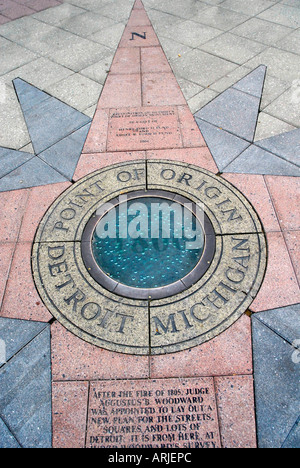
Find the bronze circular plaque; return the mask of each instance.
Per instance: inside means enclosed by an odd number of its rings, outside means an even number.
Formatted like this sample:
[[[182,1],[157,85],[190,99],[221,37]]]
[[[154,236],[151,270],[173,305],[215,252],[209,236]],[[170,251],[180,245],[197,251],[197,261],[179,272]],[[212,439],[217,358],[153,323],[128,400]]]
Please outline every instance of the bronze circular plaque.
[[[112,351],[140,355],[156,355],[184,350],[210,340],[231,326],[247,309],[257,294],[264,276],[266,265],[266,243],[262,226],[254,209],[244,196],[224,179],[198,167],[176,162],[154,160],[150,161],[137,161],[111,166],[91,174],[76,183],[60,196],[49,209],[39,227],[33,247],[32,267],[36,286],[46,306],[62,325],[85,341]],[[121,219],[119,215],[125,199],[135,203],[128,205],[126,230],[121,234]],[[165,227],[153,229],[154,212],[158,213],[157,222],[159,227],[165,218],[160,214],[165,206],[171,235]],[[190,216],[192,225],[183,222]]]

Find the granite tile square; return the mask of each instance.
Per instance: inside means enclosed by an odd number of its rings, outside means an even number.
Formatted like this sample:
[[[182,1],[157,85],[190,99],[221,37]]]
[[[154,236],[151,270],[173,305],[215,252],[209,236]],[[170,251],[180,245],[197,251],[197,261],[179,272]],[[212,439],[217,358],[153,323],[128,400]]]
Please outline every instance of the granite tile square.
[[[281,158],[255,145],[252,145],[247,149],[231,163],[225,168],[226,172],[238,173],[259,174],[266,175],[271,174],[275,176],[300,176],[300,168]]]
[[[4,15],[12,20],[15,20],[24,16],[30,15],[36,12],[35,11],[35,10],[25,5],[19,4],[13,2],[11,2],[15,4],[11,4],[8,8],[5,8],[2,12]]]
[[[222,7],[231,10],[246,14],[253,16],[255,16],[261,12],[274,5],[274,2],[270,0],[257,0],[248,4],[246,3],[242,0],[227,0],[224,2],[222,2]]]
[[[76,181],[80,179],[86,175],[100,169],[111,165],[128,161],[142,160],[146,157],[144,151],[133,151],[129,152],[102,153],[97,153],[83,154],[81,157],[75,173],[73,179]]]
[[[32,188],[28,190],[28,198],[24,213],[18,241],[21,242],[33,242],[38,226],[44,215],[50,206],[67,188],[71,186],[70,182],[65,182],[47,186],[43,186]]]
[[[1,60],[0,67],[0,75],[3,75],[19,67],[32,61],[37,58],[37,55],[26,48],[22,47],[15,43],[10,43],[12,44],[6,46],[2,49],[2,53],[5,54],[5,60]]]
[[[123,33],[125,27],[123,23],[117,23],[105,28],[100,31],[93,34],[88,37],[88,39],[97,43],[101,44],[106,47],[110,49],[110,51],[114,51],[118,46]]]
[[[143,74],[152,73],[168,73],[172,72],[171,68],[163,51],[161,47],[150,47],[146,48],[141,48],[141,71]],[[122,50],[124,49],[119,49]]]
[[[185,45],[192,48],[202,48],[201,45],[221,35],[222,31],[219,29],[206,25],[197,23],[192,20],[188,20],[177,22],[175,18],[175,25],[174,23],[166,29],[163,33],[164,36],[172,40]]]
[[[74,5],[67,3],[63,3],[56,8],[52,10],[45,10],[35,14],[33,17],[48,24],[54,25],[58,25],[62,21],[67,18],[70,18],[77,15],[85,12],[85,10]]]
[[[44,161],[67,179],[72,180],[79,159],[90,128],[90,124],[88,124],[57,143],[45,151],[39,154],[39,158]]]
[[[74,34],[71,34],[70,40],[66,42],[60,50],[53,50],[46,56],[51,60],[64,66],[76,72],[79,72],[84,69],[111,54],[111,49],[105,46],[88,39],[79,37]]]
[[[223,448],[257,448],[256,437],[255,406],[254,397],[253,380],[253,376],[241,376],[222,377],[215,378],[216,394],[218,405],[218,412],[220,420],[220,429],[222,445]]]
[[[46,88],[46,91],[54,97],[58,99],[79,111],[82,112],[92,105],[97,103],[102,89],[102,85],[89,78],[79,74],[73,74],[72,76],[65,78],[58,82],[52,84]]]
[[[172,62],[172,66],[174,73],[178,76],[194,82],[199,85],[206,88],[216,81],[237,68],[237,65],[218,57],[212,55],[198,49],[193,49],[176,58]]]
[[[128,379],[137,378],[145,379],[149,377],[149,360],[147,356],[144,357],[131,355],[124,355],[108,351],[92,345],[73,335],[57,322],[51,326],[52,336],[52,367],[53,379],[61,381],[92,380]]]
[[[141,97],[141,78],[140,74],[128,74],[122,75],[122,79],[117,75],[110,75],[108,76],[104,87],[98,104],[98,108],[101,107],[102,109],[107,108],[134,107],[142,106]]]
[[[32,277],[31,262],[31,255],[32,245],[30,241],[26,243],[19,243],[16,248],[13,259],[4,298],[2,305],[1,316],[4,317],[16,319],[23,319],[44,322],[48,322],[52,317],[51,315],[43,304],[37,291]]]
[[[209,53],[241,65],[245,63],[259,53],[263,51],[266,47],[265,45],[243,37],[239,37],[230,33],[225,33],[200,46],[201,49]]]
[[[5,341],[6,349],[6,361],[10,360],[13,356],[17,354],[20,350],[36,337],[39,333],[47,327],[47,324],[39,322],[30,321],[22,320],[17,320],[5,318],[0,318],[0,338]]]
[[[142,75],[142,98],[144,106],[155,106],[185,105],[186,101],[179,86],[173,73],[148,73]]]
[[[53,423],[53,448],[85,448],[85,440],[86,424],[88,400],[89,386],[89,382],[53,382],[52,389]]]
[[[300,290],[284,239],[283,234],[278,232],[267,232],[268,254],[268,261],[266,275],[259,293],[250,307],[251,311],[256,312],[283,307],[300,302]]]
[[[299,54],[300,46],[300,33],[299,29],[298,29],[282,39],[279,40],[276,44],[276,46],[287,51],[292,52],[296,54]]]
[[[251,322],[249,318],[244,314],[240,319],[227,330],[215,338],[206,343],[188,350],[166,355],[150,357],[151,378],[159,378],[205,376],[224,376],[234,374],[252,374]]]
[[[34,157],[27,162],[1,179],[0,180],[0,192],[4,192],[17,190],[61,182],[65,182],[67,179],[62,175],[47,164],[37,157]]]
[[[176,149],[172,149],[172,153],[168,150],[157,150],[147,151],[147,160],[154,159],[166,160],[179,161],[198,166],[216,174],[218,170],[217,166],[216,166],[209,150],[207,147],[203,146],[204,147],[190,148]]]
[[[40,105],[44,101],[50,98],[49,94],[48,94],[23,80],[23,79],[18,78],[13,81],[14,87],[19,99],[22,104],[22,108],[23,112],[31,108]]]
[[[0,448],[6,448],[10,449],[21,448],[18,442],[8,428],[1,418],[0,419]],[[1,17],[0,19],[0,25],[1,23]]]
[[[8,192],[0,193],[0,197],[1,213],[2,221],[0,225],[0,242],[16,242],[18,238],[19,232],[24,214],[25,209],[28,197],[28,190],[21,190],[16,192]]]
[[[2,25],[11,21],[10,19],[0,14],[0,25]]]
[[[60,21],[59,26],[62,29],[82,37],[86,37],[116,23],[113,20],[97,13],[93,11],[87,11],[77,15],[73,16]]]
[[[275,309],[255,314],[255,318],[259,320],[269,328],[275,333],[282,337],[281,338],[292,345],[299,338],[300,320],[300,304],[297,304],[289,306],[283,308]]]
[[[299,56],[290,52],[285,51],[281,50],[280,53],[276,47],[270,47],[246,63],[248,68],[254,68],[262,64],[268,67],[268,74],[280,80],[290,83],[291,87],[292,82],[299,79],[300,69],[300,65]],[[271,31],[275,25],[273,25],[271,29],[268,22],[268,26]],[[264,28],[264,34],[267,34],[265,30],[269,28]]]
[[[109,118],[109,109],[102,109],[100,105],[99,105],[95,113],[85,144],[83,149],[83,153],[98,153],[106,151],[107,139],[108,126]]]
[[[235,89],[230,88],[219,96],[214,100],[199,111],[196,115],[196,117],[223,129],[239,137],[251,142],[254,138],[255,131],[259,109],[260,99],[254,96],[249,95]]]
[[[88,117],[55,98],[50,97],[39,105],[25,111],[24,116],[32,141],[35,151],[37,155],[71,133],[89,123],[90,121],[89,117]]]
[[[151,26],[151,23],[144,9],[142,7],[140,8],[134,8],[127,24],[131,27],[140,26]]]
[[[202,24],[208,25],[222,30],[227,31],[240,24],[245,22],[249,17],[244,14],[237,12],[228,10],[224,8],[218,6],[214,6],[209,8],[201,13],[201,16],[198,21]]]
[[[185,147],[202,147],[207,146],[201,132],[198,127],[192,114],[191,111],[187,105],[183,106],[178,106],[178,114],[181,130],[183,145]]]
[[[282,231],[287,231],[300,230],[300,212],[299,208],[300,204],[300,179],[296,177],[282,177],[266,176],[265,180],[271,196],[278,218]]]
[[[1,307],[2,301],[4,294],[9,274],[12,259],[15,247],[15,243],[0,243],[0,269],[1,273],[0,280],[0,309]]]
[[[293,79],[293,75],[290,78],[291,81],[290,84],[291,87],[275,100],[265,107],[265,111],[275,117],[297,127],[299,126],[299,118],[298,91],[299,83],[297,79]],[[296,145],[296,153],[294,157],[299,165],[299,136]],[[289,76],[287,72],[287,78]]]
[[[205,140],[220,171],[224,170],[228,165],[248,147],[250,146],[250,142],[242,139],[215,126],[208,123],[203,120],[196,118],[197,124]]]
[[[283,38],[293,30],[285,26],[273,23],[272,25],[267,21],[266,21],[261,18],[255,17],[256,18],[251,18],[242,24],[236,27],[231,31],[232,33],[249,39],[255,41],[268,45],[273,46],[275,42]],[[262,61],[259,64],[266,63]]]
[[[300,11],[288,5],[282,4],[275,4],[270,8],[260,13],[258,17],[272,22],[273,23],[278,23],[296,29],[300,27]]]
[[[296,129],[296,130],[288,132],[266,139],[256,142],[257,146],[259,146],[285,159],[290,162],[300,166],[300,129]]]
[[[256,97],[261,98],[265,79],[267,70],[265,66],[261,65],[256,69],[243,78],[233,85],[233,88],[244,92],[252,95]]]
[[[31,8],[37,12],[40,11],[50,8],[52,8],[61,5],[61,1],[53,0],[30,0],[27,2],[26,0],[26,6],[30,8]]]
[[[298,279],[299,284],[300,286],[300,231],[285,231],[284,234],[285,239],[287,244],[288,250],[291,257],[295,272]]]
[[[230,174],[228,173],[221,176],[234,185],[237,189],[241,191],[252,204],[261,219],[265,232],[280,231],[280,228],[276,214],[270,195],[263,176],[262,175],[242,174]]]
[[[50,351],[50,327],[48,326],[3,367],[0,370],[1,397],[0,398],[0,414],[2,419],[6,421],[11,430],[23,448],[51,448],[52,442],[51,413],[51,374]]]
[[[11,150],[6,151],[2,153],[2,148],[0,148],[0,179],[25,163],[32,159],[35,155],[28,153],[19,151]]]
[[[141,70],[140,59],[140,50],[137,48],[119,48],[116,53],[114,57],[110,71],[110,74],[139,74]]]
[[[113,52],[112,50],[111,54],[102,59],[94,64],[91,65],[84,69],[79,72],[83,75],[86,76],[92,80],[104,85],[111,67],[114,56]]]
[[[293,362],[292,358],[295,348],[285,341],[268,327],[258,320],[255,315],[252,320],[253,338],[254,378],[255,387],[256,409],[258,444],[259,448],[280,448],[283,446],[299,417],[299,387],[300,369],[299,364]]]

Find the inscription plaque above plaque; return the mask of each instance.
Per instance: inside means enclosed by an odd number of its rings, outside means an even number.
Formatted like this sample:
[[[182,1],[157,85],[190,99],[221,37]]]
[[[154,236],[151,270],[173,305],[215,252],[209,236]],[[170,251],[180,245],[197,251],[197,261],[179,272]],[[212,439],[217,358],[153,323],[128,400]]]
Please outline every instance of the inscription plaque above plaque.
[[[147,108],[116,109],[111,109],[109,123],[107,149],[109,151],[126,151],[130,145],[131,150],[162,149],[173,147],[182,147],[181,135],[178,117],[178,112],[176,107],[151,107]]]

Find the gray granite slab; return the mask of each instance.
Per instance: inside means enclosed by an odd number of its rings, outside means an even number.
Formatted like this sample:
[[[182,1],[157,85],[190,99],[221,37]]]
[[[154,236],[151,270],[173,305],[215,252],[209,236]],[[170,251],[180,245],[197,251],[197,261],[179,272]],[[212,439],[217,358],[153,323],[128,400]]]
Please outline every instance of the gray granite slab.
[[[299,417],[291,431],[284,443],[282,447],[283,448],[300,448],[300,417]]]
[[[16,90],[32,142],[36,154],[40,153],[78,129],[82,127],[90,122],[90,118],[55,98],[48,96],[48,99],[43,99],[40,91],[28,84],[25,86],[23,82],[20,88],[20,96],[18,93],[18,84]],[[30,107],[30,100],[28,96],[32,96],[36,102],[34,106]],[[28,91],[24,92],[24,87]]]
[[[18,442],[13,435],[9,430],[9,429],[0,417],[0,448],[12,449],[15,448],[21,448]]]
[[[250,143],[235,136],[223,130],[200,119],[196,119],[197,124],[205,140],[220,171],[221,171],[227,166],[248,147]]]
[[[256,404],[257,427],[258,443],[260,448],[281,448],[287,439],[299,416],[299,397],[300,365],[293,362],[292,357],[295,349],[253,315],[252,318],[253,342],[254,376]]]
[[[37,157],[33,157],[32,159],[7,175],[0,180],[0,192],[9,191],[27,188],[62,182],[64,182],[68,179]]]
[[[17,94],[22,107],[23,111],[27,110],[35,106],[40,104],[44,101],[50,98],[49,94],[46,93],[31,85],[25,81],[19,78],[13,80],[14,87]]]
[[[45,151],[39,154],[39,157],[48,164],[65,176],[68,180],[72,179],[75,171],[91,124],[88,124],[57,143]]]
[[[281,308],[258,313],[255,314],[255,317],[279,335],[286,341],[291,344],[296,340],[300,338],[300,304],[293,305]]]
[[[10,359],[43,330],[47,325],[46,323],[23,320],[5,318],[1,317],[0,320],[0,340],[3,340],[5,344],[6,356],[6,362]]]
[[[12,171],[19,167],[34,157],[34,154],[18,151],[12,150],[4,148],[0,148],[0,178],[1,178],[8,174]]]
[[[195,116],[227,131],[239,137],[251,142],[254,140],[255,131],[259,109],[260,99],[254,96],[247,94],[236,89],[230,88],[223,93],[199,111]]]
[[[244,92],[252,95],[256,97],[261,98],[263,90],[263,87],[267,69],[263,64],[235,84],[233,88]]]
[[[51,418],[51,371],[50,348],[50,327],[48,326],[4,366],[0,370],[0,385],[1,389],[0,402],[0,416],[15,437],[24,448],[51,448],[52,437]]]
[[[255,174],[289,176],[300,176],[300,168],[277,156],[261,148],[254,145],[252,145],[247,149],[231,163],[226,168],[225,172]]]
[[[256,145],[261,147],[279,156],[280,156],[288,161],[300,166],[300,128],[292,131],[281,134],[267,139],[261,140],[256,142]]]

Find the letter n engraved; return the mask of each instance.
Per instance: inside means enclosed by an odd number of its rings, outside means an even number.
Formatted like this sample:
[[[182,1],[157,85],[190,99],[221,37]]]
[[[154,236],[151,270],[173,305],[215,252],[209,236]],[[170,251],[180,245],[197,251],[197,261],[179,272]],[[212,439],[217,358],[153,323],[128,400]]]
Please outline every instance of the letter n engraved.
[[[144,34],[135,33],[137,32],[132,32],[131,35],[131,39],[129,40],[133,41],[135,36],[140,37],[142,39],[146,40],[146,32],[142,33]]]

